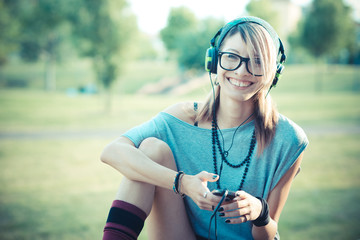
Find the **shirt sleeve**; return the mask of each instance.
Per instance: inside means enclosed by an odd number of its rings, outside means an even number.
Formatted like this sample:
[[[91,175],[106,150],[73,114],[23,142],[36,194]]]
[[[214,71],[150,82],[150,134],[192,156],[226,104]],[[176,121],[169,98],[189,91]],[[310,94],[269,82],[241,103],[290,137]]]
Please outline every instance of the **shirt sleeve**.
[[[144,123],[132,128],[123,134],[122,136],[126,137],[132,141],[136,147],[140,147],[139,146],[144,139],[151,137],[153,137],[161,139],[161,132],[162,120],[160,114],[159,114],[150,120]]]
[[[270,189],[273,190],[280,180],[293,165],[301,154],[306,148],[309,142],[305,133],[299,126],[289,120],[286,124],[282,123],[279,127],[276,134],[276,138],[281,138],[281,141],[275,141],[279,144],[277,147],[278,151],[277,158],[278,161],[273,178]]]

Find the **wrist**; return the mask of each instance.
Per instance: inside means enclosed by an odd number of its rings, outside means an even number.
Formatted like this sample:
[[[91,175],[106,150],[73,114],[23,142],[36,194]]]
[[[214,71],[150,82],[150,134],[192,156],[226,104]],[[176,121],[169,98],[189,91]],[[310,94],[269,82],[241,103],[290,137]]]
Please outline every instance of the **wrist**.
[[[184,174],[182,178],[180,183],[180,187],[182,191],[182,193],[185,193],[183,194],[188,195],[187,189],[187,185],[188,186],[190,185],[188,184],[192,176],[190,175]]]
[[[269,210],[268,204],[266,200],[262,198],[258,197],[255,197],[260,200],[262,207],[260,214],[257,219],[253,220],[252,222],[255,226],[259,227],[267,225],[270,221]]]
[[[173,186],[173,191],[177,194],[181,195],[183,198],[184,194],[181,191],[181,181],[183,176],[185,175],[183,171],[178,171],[174,179]]]

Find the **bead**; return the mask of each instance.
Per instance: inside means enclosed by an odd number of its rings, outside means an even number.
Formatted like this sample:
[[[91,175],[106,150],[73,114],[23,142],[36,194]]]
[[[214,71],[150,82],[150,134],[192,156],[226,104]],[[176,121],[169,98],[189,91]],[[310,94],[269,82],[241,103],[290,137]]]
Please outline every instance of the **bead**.
[[[217,126],[216,121],[212,120],[212,145],[213,155],[214,171],[216,175],[217,173],[221,178],[222,164],[220,170],[220,174],[218,174],[217,168],[217,163],[216,150],[215,143],[218,147],[218,148],[222,161],[226,163],[229,166],[233,168],[239,168],[245,165],[245,167],[240,184],[238,189],[242,191],[243,185],[244,183],[248,172],[251,159],[254,148],[255,148],[256,142],[255,129],[253,132],[249,148],[248,154],[243,161],[236,165],[231,163],[227,160],[228,152],[229,151],[223,151],[221,147],[216,127]],[[220,184],[220,177],[219,179],[216,183],[218,189],[221,189]]]

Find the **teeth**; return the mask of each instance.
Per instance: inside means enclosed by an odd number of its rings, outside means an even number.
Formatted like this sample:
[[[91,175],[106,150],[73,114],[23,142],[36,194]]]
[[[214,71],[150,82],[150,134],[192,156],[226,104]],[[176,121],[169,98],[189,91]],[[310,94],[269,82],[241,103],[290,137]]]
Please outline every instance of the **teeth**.
[[[236,86],[241,87],[246,87],[252,84],[250,83],[252,82],[245,81],[247,82],[240,81],[234,80],[236,79],[229,78],[230,83]]]

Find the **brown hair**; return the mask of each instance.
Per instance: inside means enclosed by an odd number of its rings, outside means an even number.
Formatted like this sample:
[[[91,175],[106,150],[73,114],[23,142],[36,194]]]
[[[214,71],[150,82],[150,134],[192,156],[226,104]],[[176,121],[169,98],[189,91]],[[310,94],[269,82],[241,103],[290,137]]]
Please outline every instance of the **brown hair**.
[[[269,33],[261,26],[255,23],[245,22],[247,23],[238,24],[229,31],[223,42],[225,42],[227,38],[236,34],[240,34],[243,40],[247,45],[247,49],[251,58],[254,58],[256,53],[256,58],[260,58],[260,61],[266,64],[262,64],[264,75],[261,77],[267,80],[259,91],[253,96],[254,106],[254,110],[256,137],[258,144],[258,150],[257,154],[261,155],[265,148],[271,141],[275,135],[276,125],[278,121],[278,112],[275,105],[272,101],[270,95],[267,95],[275,75],[277,54],[274,43]],[[213,119],[214,109],[214,103],[217,110],[220,99],[220,85],[214,87],[215,101],[214,100],[212,91],[208,96],[205,102],[195,120],[196,121],[210,121]]]

